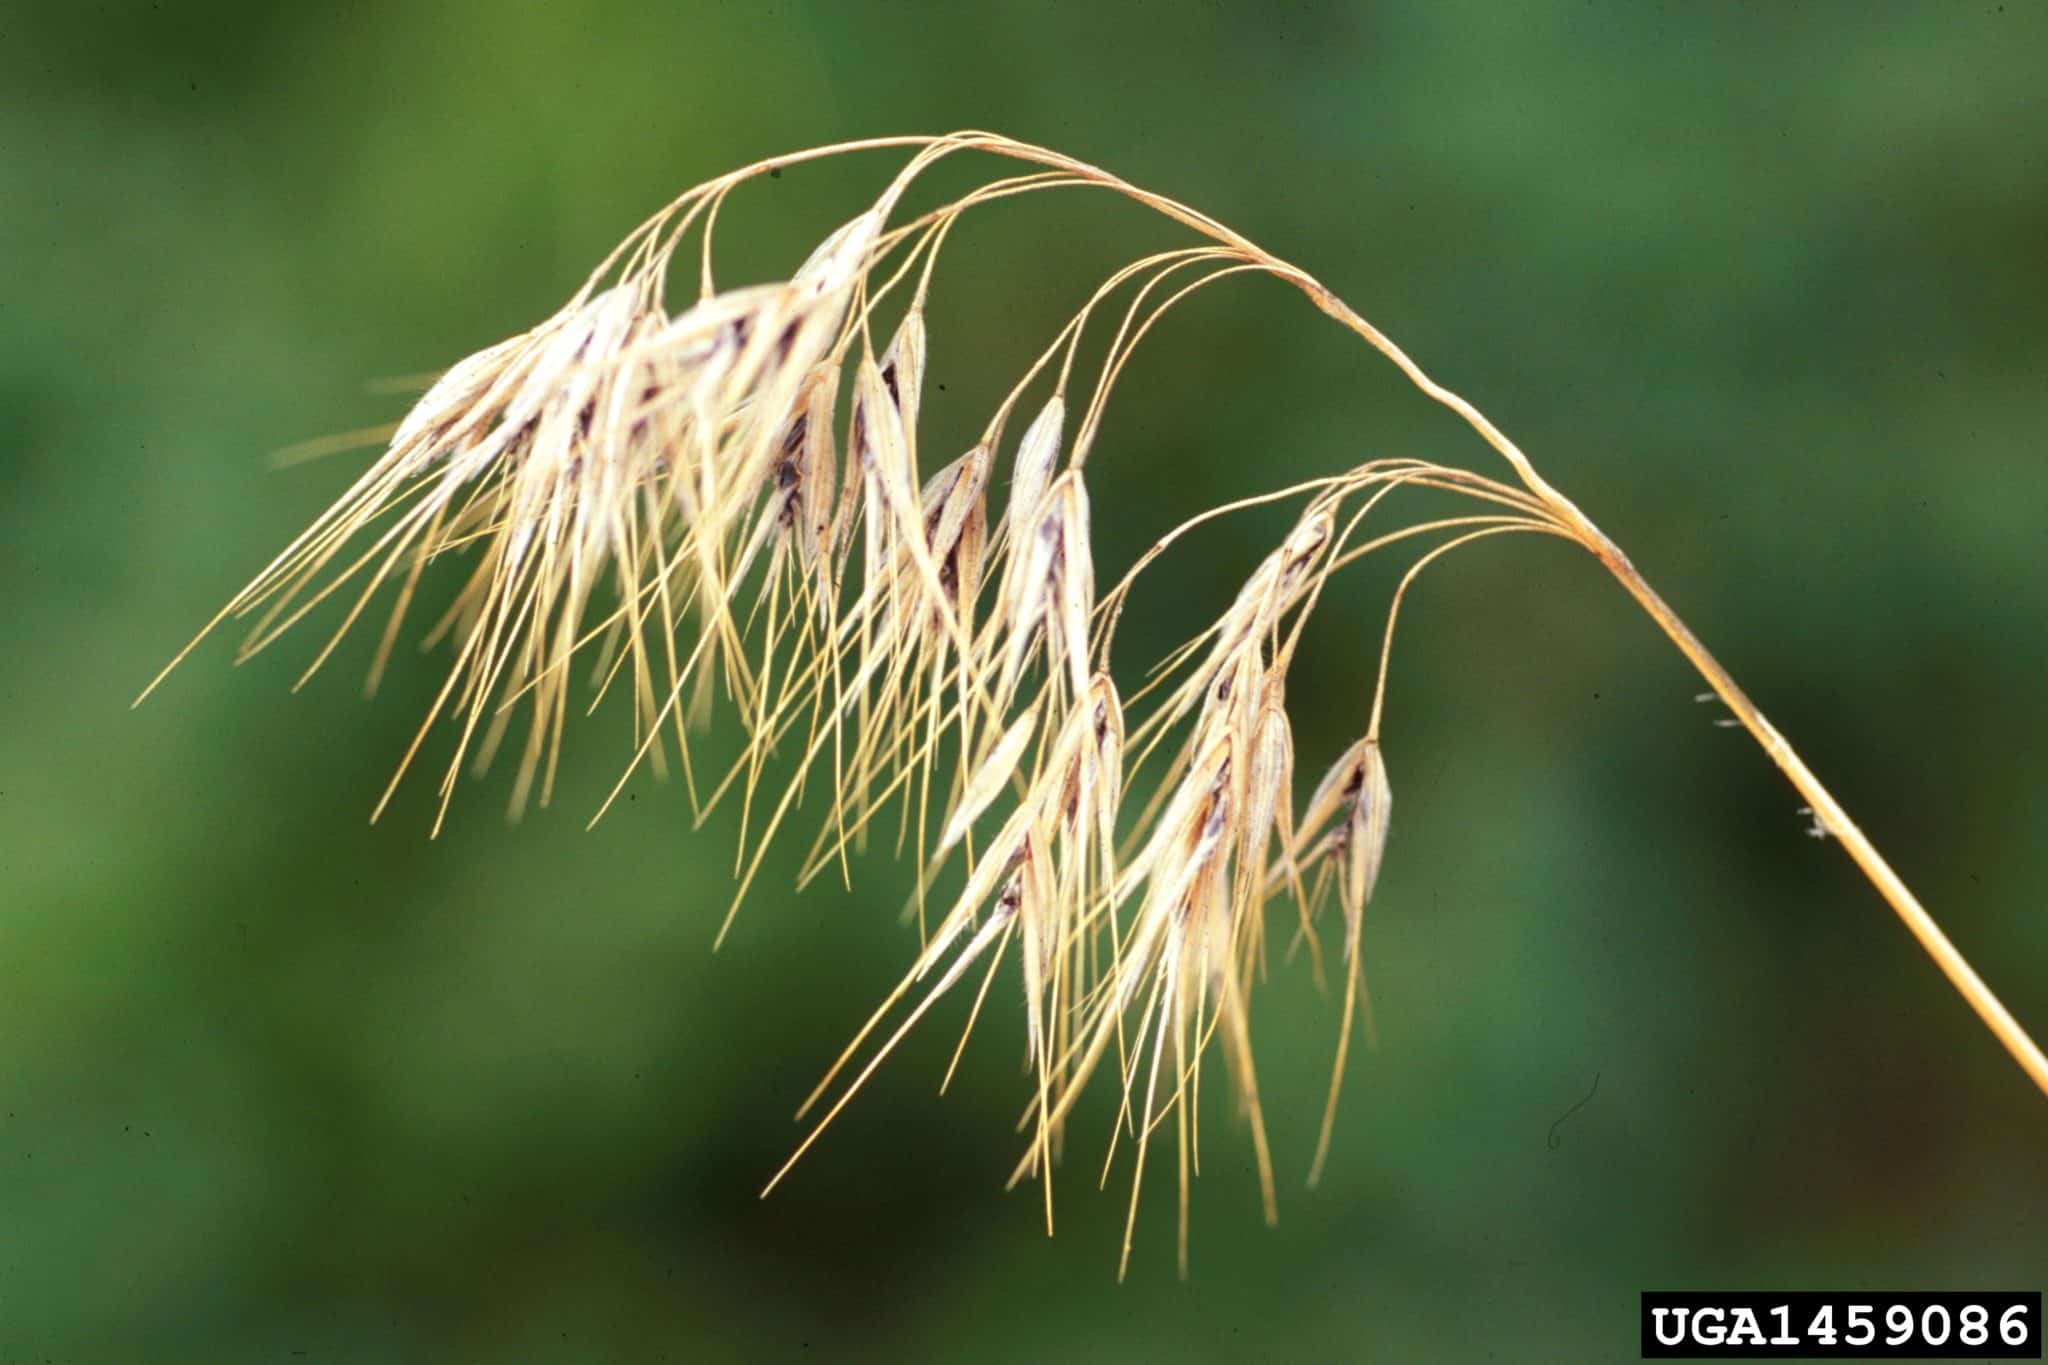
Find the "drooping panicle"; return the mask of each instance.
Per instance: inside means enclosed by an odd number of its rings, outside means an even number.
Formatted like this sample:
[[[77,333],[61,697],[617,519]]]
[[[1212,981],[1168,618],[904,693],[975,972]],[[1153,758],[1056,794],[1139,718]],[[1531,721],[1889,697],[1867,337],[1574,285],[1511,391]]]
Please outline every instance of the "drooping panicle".
[[[698,187],[642,225],[566,306],[531,330],[462,359],[427,390],[356,485],[229,604],[227,614],[261,613],[245,649],[260,648],[351,581],[362,590],[316,668],[386,583],[399,588],[372,670],[381,669],[430,562],[464,558],[469,572],[428,638],[451,649],[452,669],[400,771],[441,721],[457,730],[442,806],[466,760],[482,768],[525,718],[513,804],[550,797],[569,706],[571,665],[594,653],[593,691],[629,694],[635,769],[678,760],[699,818],[731,793],[742,809],[732,916],[809,789],[817,823],[809,852],[792,860],[798,884],[853,864],[879,822],[914,863],[917,948],[902,980],[811,1097],[816,1103],[866,1051],[799,1155],[912,1027],[959,984],[979,976],[968,1030],[1002,970],[1020,987],[1032,1094],[1016,1178],[1050,1182],[1079,1096],[1104,1069],[1120,1093],[1108,1156],[1135,1155],[1125,1257],[1150,1146],[1171,1125],[1180,1167],[1182,1265],[1206,1051],[1218,1043],[1272,1218],[1275,1188],[1251,1040],[1251,991],[1265,977],[1268,900],[1291,889],[1320,975],[1316,912],[1334,888],[1343,921],[1347,980],[1338,1074],[1363,986],[1361,928],[1383,857],[1391,806],[1377,720],[1298,808],[1287,678],[1304,624],[1333,572],[1377,542],[1345,548],[1367,511],[1404,479],[1525,511],[1515,492],[1416,461],[1386,461],[1201,515],[1169,533],[1099,600],[1091,495],[1081,469],[1125,360],[1178,293],[1154,287],[1183,266],[1214,267],[1210,279],[1272,266],[1244,242],[1177,205],[1168,214],[1213,244],[1148,256],[1109,277],[1001,401],[978,442],[928,471],[922,429],[932,346],[925,303],[952,222],[972,206],[1103,174],[1063,159],[892,226],[897,199],[925,165],[961,149],[1018,151],[1018,144],[971,134],[927,141],[877,201],[827,236],[786,280],[718,288],[710,232],[727,193],[768,164]],[[1238,506],[1285,497],[1302,503],[1298,518],[1216,618],[1128,695],[1112,679],[1114,628],[1132,581],[1180,535]],[[1094,309],[1140,280],[1069,435],[1067,394]],[[691,729],[724,708],[740,729],[738,756],[702,778]],[[694,225],[702,225],[701,288],[671,312],[668,269]],[[1013,446],[1004,437],[1018,401],[1052,385]],[[1337,1096],[1334,1079],[1314,1169],[1320,1170]],[[1000,457],[1008,450],[1007,503],[995,512]]]

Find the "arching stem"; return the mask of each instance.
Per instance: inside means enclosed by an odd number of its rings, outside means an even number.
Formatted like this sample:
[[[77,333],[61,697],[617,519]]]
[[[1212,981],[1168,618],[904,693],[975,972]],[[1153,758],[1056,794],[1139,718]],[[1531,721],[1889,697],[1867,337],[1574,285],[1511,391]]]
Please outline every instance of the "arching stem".
[[[1520,478],[1603,564],[1661,628],[1807,801],[1820,828],[1836,839],[1990,1031],[2044,1094],[2048,1094],[2048,1058],[1958,951],[1923,906],[1787,742],[1715,658],[1615,545],[1577,506],[1538,475],[1525,454],[1469,402],[1432,379],[1392,341],[1313,278],[1299,271],[1291,277],[1320,309],[1393,361],[1422,392],[1458,414],[1513,467]]]
[[[1573,507],[1571,519],[1586,545],[1659,626],[1808,802],[1820,829],[1840,844],[1972,1009],[2043,1093],[2048,1095],[2048,1058],[1958,951],[1924,907],[1789,744],[1674,611],[1647,582],[1618,547]]]

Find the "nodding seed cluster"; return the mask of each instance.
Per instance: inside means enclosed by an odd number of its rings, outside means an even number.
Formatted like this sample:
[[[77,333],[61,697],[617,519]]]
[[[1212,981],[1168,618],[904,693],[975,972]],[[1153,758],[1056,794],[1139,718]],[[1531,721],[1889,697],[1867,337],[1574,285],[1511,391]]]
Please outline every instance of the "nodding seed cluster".
[[[975,1011],[1014,948],[1034,1084],[1016,1179],[1042,1182],[1050,1226],[1053,1169],[1076,1098],[1105,1067],[1120,1095],[1108,1148],[1135,1147],[1125,1262],[1150,1145],[1169,1122],[1178,1156],[1182,1266],[1203,1052],[1218,1042],[1253,1140],[1269,1220],[1274,1184],[1253,1060],[1248,999],[1266,964],[1266,904],[1286,893],[1320,972],[1317,920],[1333,888],[1342,919],[1345,1018],[1313,1171],[1321,1170],[1361,982],[1359,932],[1386,844],[1391,797],[1378,739],[1392,611],[1365,731],[1298,807],[1285,681],[1303,626],[1331,575],[1366,552],[1435,534],[1394,598],[1436,554],[1500,532],[1570,533],[1539,493],[1422,460],[1383,460],[1200,516],[1162,539],[1106,594],[1098,595],[1084,466],[1123,360],[1164,313],[1198,287],[1241,272],[1272,274],[1316,294],[1321,286],[1200,215],[1056,153],[984,134],[884,141],[915,152],[874,205],[830,235],[784,283],[722,291],[713,284],[711,241],[718,208],[732,189],[776,166],[857,148],[826,148],[748,168],[690,190],[633,233],[558,314],[449,368],[396,428],[382,457],[215,618],[255,615],[241,654],[256,653],[332,594],[355,593],[310,676],[386,587],[395,589],[370,676],[381,674],[426,566],[446,556],[469,565],[453,606],[426,633],[454,662],[392,785],[443,723],[458,733],[440,788],[442,813],[466,762],[481,770],[519,725],[514,811],[552,787],[577,659],[591,657],[597,696],[622,686],[634,700],[635,765],[678,763],[700,811],[737,789],[750,810],[739,863],[742,896],[819,763],[833,771],[819,834],[796,871],[803,882],[831,867],[891,803],[916,830],[919,950],[907,973],[804,1106],[824,1110],[797,1157],[932,1005],[978,971]],[[1004,400],[974,446],[926,476],[917,436],[928,345],[925,304],[948,232],[964,211],[1017,194],[1079,185],[1110,188],[1157,209],[1207,240],[1139,260],[1105,280]],[[1126,697],[1111,676],[1111,644],[1132,582],[1190,528],[1238,506],[1301,499],[1302,516],[1213,624]],[[933,162],[972,150],[1038,166],[892,225],[901,194]],[[1481,512],[1363,534],[1368,512],[1404,486],[1447,490],[1483,504]],[[688,738],[723,693],[746,739],[742,756],[708,791],[700,790]],[[1124,310],[1071,436],[1069,400],[1084,332],[1119,297]],[[665,312],[670,266],[693,229],[702,235],[699,297],[679,313]],[[773,752],[801,754],[779,796],[755,816]],[[909,293],[878,352],[874,332],[898,290]],[[1035,388],[1035,412],[1013,446],[1004,432]],[[1005,451],[1010,475],[1000,516],[989,505]],[[1150,797],[1124,802],[1149,764]]]

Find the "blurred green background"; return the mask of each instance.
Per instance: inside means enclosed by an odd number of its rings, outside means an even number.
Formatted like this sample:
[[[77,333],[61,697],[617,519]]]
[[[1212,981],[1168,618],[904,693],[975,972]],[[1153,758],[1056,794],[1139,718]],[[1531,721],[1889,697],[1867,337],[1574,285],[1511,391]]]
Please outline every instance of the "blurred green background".
[[[1175,1278],[1170,1163],[1159,1165],[1127,1285],[1113,1282],[1126,1178],[1092,1189],[1106,1113],[1079,1122],[1050,1243],[1033,1196],[1003,1194],[1024,1087],[1014,1010],[995,1009],[947,1098],[934,1093],[964,1000],[903,1052],[769,1202],[754,1195],[796,1140],[792,1108],[907,961],[902,868],[870,857],[860,894],[763,886],[716,957],[735,816],[692,834],[682,791],[645,781],[591,834],[582,829],[623,755],[616,713],[574,731],[557,808],[506,826],[507,772],[463,792],[438,842],[424,779],[374,828],[364,820],[442,669],[406,653],[376,701],[357,698],[374,631],[295,697],[314,632],[235,672],[215,640],[139,713],[127,701],[202,620],[349,479],[354,455],[271,473],[268,451],[399,414],[370,380],[430,370],[550,313],[623,232],[680,188],[748,159],[839,138],[979,125],[1050,143],[1200,206],[1318,274],[1501,423],[1627,549],[1803,751],[2024,1021],[2048,1030],[2043,784],[2048,388],[2048,9],[2038,5],[608,5],[18,5],[0,46],[0,423],[0,699],[0,1360],[77,1361],[1631,1359],[1644,1287],[2038,1287],[2048,1275],[2048,1108],[1834,847],[1803,837],[1797,799],[1597,566],[1558,543],[1501,540],[1449,560],[1415,595],[1396,654],[1386,742],[1400,811],[1366,938],[1381,1045],[1355,1054],[1328,1178],[1303,1190],[1338,1014],[1297,963],[1263,988],[1257,1044],[1283,1182],[1281,1225],[1262,1227],[1243,1127],[1211,1105],[1188,1282]],[[1422,453],[1494,468],[1475,439],[1287,289],[1239,282],[1186,306],[1130,367],[1091,469],[1104,572],[1201,506],[1376,455]],[[1184,238],[1104,198],[1005,207],[964,228],[937,286],[934,451],[966,433],[1107,264]],[[1368,570],[1326,605],[1291,693],[1306,768],[1361,733],[1388,576]],[[733,205],[728,279],[772,278],[896,164],[875,157],[762,182]],[[1134,665],[1214,615],[1280,523],[1251,516],[1193,546],[1126,641]]]

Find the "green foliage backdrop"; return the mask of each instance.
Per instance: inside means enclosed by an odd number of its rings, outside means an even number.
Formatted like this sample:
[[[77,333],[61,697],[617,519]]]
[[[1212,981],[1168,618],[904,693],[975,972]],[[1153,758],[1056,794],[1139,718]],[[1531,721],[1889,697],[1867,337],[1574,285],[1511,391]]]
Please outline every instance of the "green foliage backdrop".
[[[1562,545],[1510,539],[1452,560],[1412,600],[1389,697],[1396,831],[1366,935],[1381,1045],[1355,1056],[1326,1184],[1301,1190],[1337,1018],[1300,965],[1277,969],[1258,1002],[1261,1068],[1285,1184],[1279,1228],[1262,1227],[1242,1127],[1211,1106],[1188,1283],[1174,1278],[1169,1185],[1142,1221],[1131,1283],[1113,1283],[1122,1187],[1091,1188],[1106,1114],[1078,1124],[1051,1243],[1031,1197],[1002,1194],[1023,1087],[1015,1024],[995,1019],[944,1100],[934,1094],[957,1014],[892,1063],[773,1200],[753,1196],[797,1136],[789,1112],[908,958],[898,869],[873,855],[858,895],[764,885],[714,958],[735,819],[691,833],[682,792],[645,781],[591,834],[581,827],[623,756],[619,715],[582,726],[557,808],[506,827],[503,781],[468,788],[437,842],[424,780],[375,828],[364,819],[440,673],[407,655],[372,704],[356,696],[367,641],[293,697],[311,636],[235,672],[216,641],[137,714],[126,702],[199,621],[343,485],[353,456],[270,473],[267,451],[397,415],[367,381],[426,371],[544,316],[647,209],[740,160],[839,138],[978,125],[1053,144],[1204,208],[1317,273],[1504,425],[1672,599],[1843,799],[2024,1021],[2048,1029],[2043,780],[2048,389],[2048,9],[2028,4],[1825,5],[477,4],[28,5],[9,15],[0,56],[0,603],[0,1360],[1497,1359],[1628,1357],[1645,1286],[2037,1287],[2048,1269],[2048,1110],[1833,847],[1804,838],[1797,800],[1597,567]],[[1091,466],[1105,569],[1202,505],[1385,453],[1489,461],[1474,439],[1286,289],[1250,283],[1205,294],[1139,354]],[[1102,199],[998,211],[964,229],[933,320],[939,429],[964,433],[1105,263],[1177,237]],[[1361,733],[1387,579],[1367,572],[1324,611],[1294,691],[1306,767]],[[890,163],[876,159],[765,182],[734,205],[734,280],[783,271]],[[1274,528],[1252,517],[1204,540],[1126,634],[1157,650],[1213,614]]]

